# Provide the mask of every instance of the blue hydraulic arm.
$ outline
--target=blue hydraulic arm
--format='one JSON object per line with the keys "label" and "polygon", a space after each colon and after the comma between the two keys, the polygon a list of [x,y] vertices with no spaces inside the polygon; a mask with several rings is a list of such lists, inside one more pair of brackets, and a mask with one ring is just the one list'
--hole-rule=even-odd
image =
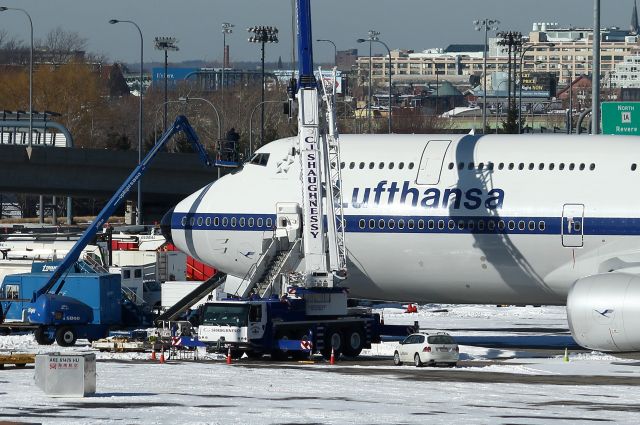
{"label": "blue hydraulic arm", "polygon": [[299,84],[299,88],[316,88],[316,82],[314,74],[313,63],[311,20],[311,0],[297,0],[298,38]]}
{"label": "blue hydraulic arm", "polygon": [[[172,126],[165,132],[141,162],[118,189],[99,214],[64,258],[62,262],[53,272],[44,286],[34,293],[31,302],[35,302],[38,297],[50,291],[61,277],[79,258],[83,249],[92,241],[98,231],[119,206],[144,173],[146,169],[158,152],[176,133],[183,131],[200,157],[207,166],[212,166],[213,163],[194,130],[185,116],[179,115]],[[63,285],[60,285],[55,292],[58,293]]]}

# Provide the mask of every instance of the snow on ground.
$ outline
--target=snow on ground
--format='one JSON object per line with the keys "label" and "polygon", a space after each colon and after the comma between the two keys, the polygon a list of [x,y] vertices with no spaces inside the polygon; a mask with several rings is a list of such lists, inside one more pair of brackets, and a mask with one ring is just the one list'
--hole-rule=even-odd
{"label": "snow on ground", "polygon": [[[97,395],[83,399],[49,398],[33,385],[34,370],[9,368],[0,371],[0,420],[52,423],[149,423],[230,424],[314,423],[327,424],[363,423],[370,424],[406,423],[412,424],[437,422],[475,424],[500,423],[530,424],[607,422],[621,424],[640,423],[640,362],[597,352],[569,352],[569,363],[561,355],[509,348],[492,348],[462,345],[460,349],[462,366],[454,369],[394,367],[386,357],[370,366],[363,362],[356,366],[331,366],[321,361],[313,365],[289,363],[277,366],[242,362],[229,366],[220,360],[194,362],[173,360],[164,365],[149,361],[149,353],[97,353]],[[422,328],[447,329],[454,335],[479,334],[492,327],[491,335],[513,335],[516,328],[532,334],[535,328],[566,330],[567,324],[563,307],[421,306],[418,314],[405,314],[401,308],[384,308],[385,323],[411,324],[418,319]],[[87,345],[63,350],[56,345],[45,347],[36,345],[31,335],[0,336],[0,353],[12,350],[23,352],[87,351]],[[387,342],[373,347],[362,354],[375,357],[391,356],[395,343]]]}

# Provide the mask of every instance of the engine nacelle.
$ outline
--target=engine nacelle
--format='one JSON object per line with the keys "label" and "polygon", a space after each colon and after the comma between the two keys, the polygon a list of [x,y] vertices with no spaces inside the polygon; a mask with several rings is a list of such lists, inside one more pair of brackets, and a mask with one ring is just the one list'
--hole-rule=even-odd
{"label": "engine nacelle", "polygon": [[626,351],[640,351],[640,277],[635,275],[622,273],[609,273],[590,276],[579,280],[572,286],[567,299],[567,316],[572,335],[576,342],[583,347],[595,350],[619,352]]}

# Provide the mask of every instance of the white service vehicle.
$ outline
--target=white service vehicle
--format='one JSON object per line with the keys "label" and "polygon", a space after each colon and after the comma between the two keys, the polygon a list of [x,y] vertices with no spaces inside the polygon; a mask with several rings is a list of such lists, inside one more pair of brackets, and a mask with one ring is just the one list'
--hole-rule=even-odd
{"label": "white service vehicle", "polygon": [[439,332],[435,333],[419,333],[411,334],[401,342],[395,349],[393,359],[395,365],[398,366],[406,362],[412,362],[416,367],[420,367],[424,365],[432,365],[443,364],[451,367],[456,366],[459,359],[459,347],[453,338],[448,334],[444,332]]}

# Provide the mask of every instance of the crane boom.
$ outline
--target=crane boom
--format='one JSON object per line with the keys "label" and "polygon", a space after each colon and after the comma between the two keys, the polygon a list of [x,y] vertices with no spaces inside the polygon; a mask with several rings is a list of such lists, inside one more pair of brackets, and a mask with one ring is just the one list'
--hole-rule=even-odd
{"label": "crane boom", "polygon": [[[212,166],[213,163],[194,130],[185,116],[179,115],[172,126],[164,133],[149,152],[118,189],[67,254],[48,279],[46,284],[37,291],[35,291],[31,302],[35,302],[38,297],[50,291],[62,276],[79,258],[83,249],[93,240],[98,231],[119,206],[144,173],[151,162],[160,150],[176,133],[183,131],[199,156],[207,166]],[[56,293],[60,291],[62,285],[58,286]]]}

